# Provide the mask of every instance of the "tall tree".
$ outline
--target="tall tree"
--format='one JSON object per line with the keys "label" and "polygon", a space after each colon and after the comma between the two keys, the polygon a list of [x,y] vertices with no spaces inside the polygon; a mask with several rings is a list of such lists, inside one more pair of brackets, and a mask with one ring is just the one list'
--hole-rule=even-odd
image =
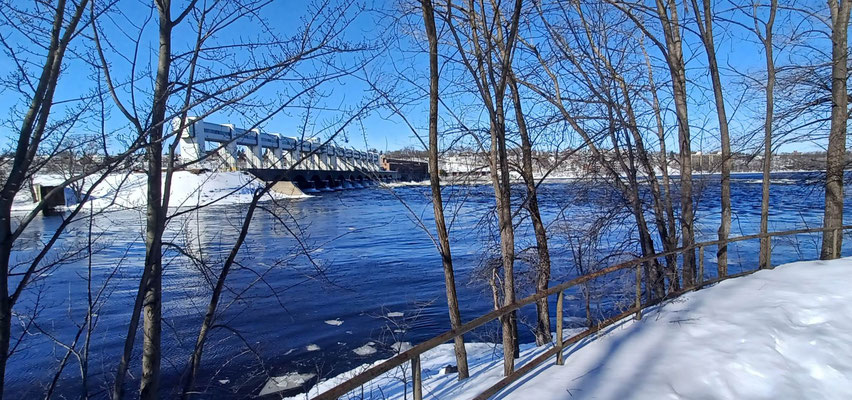
{"label": "tall tree", "polygon": [[[677,248],[676,222],[671,193],[668,153],[666,147],[666,138],[661,109],[656,83],[654,79],[653,68],[650,58],[644,45],[644,35],[639,41],[640,48],[643,54],[648,78],[648,88],[651,95],[650,105],[654,116],[654,124],[659,147],[659,166],[662,177],[662,194],[668,234],[666,238],[661,238],[666,251],[672,251]],[[679,281],[677,277],[677,254],[672,254],[666,257],[666,274],[668,281],[667,289],[671,292],[679,291]]]}
{"label": "tall tree", "polygon": [[[446,19],[465,68],[474,82],[478,96],[482,101],[488,116],[490,143],[489,159],[491,180],[494,191],[500,236],[501,261],[503,274],[503,306],[511,306],[515,301],[514,264],[515,260],[513,214],[511,204],[510,182],[506,140],[506,124],[504,104],[522,5],[522,0],[515,0],[511,18],[507,21],[503,19],[499,4],[491,2],[488,9],[482,1],[478,5],[474,0],[470,0],[462,9],[463,15],[460,21],[467,25],[469,34],[467,46],[460,37],[452,12],[456,6],[448,1]],[[517,328],[515,314],[501,319],[504,354],[504,374],[509,376],[514,370],[514,361],[517,351]]]}
{"label": "tall tree", "polygon": [[[434,15],[434,10],[431,0],[421,0],[421,4],[429,49],[429,64],[430,74],[429,97],[429,140],[428,147],[430,182],[434,215],[445,280],[445,285],[449,315],[452,329],[456,329],[462,324],[456,290],[452,256],[448,233],[445,220],[440,179],[440,171],[438,163],[438,113],[439,77],[438,54],[438,38]],[[454,340],[454,348],[458,369],[458,378],[463,379],[469,376],[465,345],[462,336],[457,336]]]}
{"label": "tall tree", "polygon": [[[151,124],[149,144],[146,149],[147,171],[147,187],[146,252],[144,277],[142,368],[142,374],[140,382],[140,398],[153,400],[160,397],[159,391],[160,381],[162,318],[162,237],[165,227],[168,195],[164,202],[162,177],[163,161],[163,148],[162,141],[166,124],[166,110],[169,94],[169,74],[171,63],[172,30],[175,24],[171,16],[171,0],[156,1],[159,18],[159,47],[157,67],[152,100]],[[171,190],[167,185],[166,190]]]}
{"label": "tall tree", "polygon": [[[672,80],[673,94],[677,119],[680,167],[681,233],[681,242],[683,247],[691,247],[694,243],[694,222],[692,176],[692,161],[691,140],[687,102],[686,73],[677,7],[674,0],[656,0],[656,10],[663,29],[666,48],[666,60],[670,70]],[[683,256],[683,277],[684,285],[688,287],[694,284],[696,275],[695,255],[694,251],[686,251]]]}
{"label": "tall tree", "polygon": [[[843,207],[844,195],[843,178],[846,159],[846,134],[848,115],[848,95],[847,90],[848,68],[848,29],[852,0],[827,0],[831,16],[831,39],[832,43],[831,62],[831,96],[832,100],[831,115],[831,124],[826,163],[825,204],[823,224],[825,228],[840,228],[843,223]],[[824,232],[821,250],[821,259],[832,259],[837,258],[841,255],[842,233],[839,229]]]}
{"label": "tall tree", "polygon": [[[768,234],[769,200],[771,179],[770,178],[772,151],[772,130],[774,114],[774,89],[776,81],[776,71],[773,52],[773,29],[778,5],[776,0],[771,0],[768,18],[764,24],[762,33],[758,16],[759,2],[753,4],[754,29],[764,48],[767,77],[765,92],[765,109],[763,150],[764,156],[762,166],[762,174],[763,178],[762,186],[760,234]],[[771,243],[769,237],[760,237],[759,269],[771,268]]]}
{"label": "tall tree", "polygon": [[[551,263],[548,242],[547,231],[542,219],[539,206],[536,181],[533,174],[532,143],[527,127],[526,119],[524,115],[517,83],[513,73],[510,73],[508,81],[515,113],[515,117],[521,142],[521,174],[526,190],[526,198],[525,202],[533,227],[536,240],[537,260],[535,268],[536,292],[546,291],[549,283],[551,271]],[[546,297],[536,302],[537,314],[537,319],[535,331],[536,345],[542,345],[551,342],[549,305]]]}
{"label": "tall tree", "polygon": [[723,242],[718,246],[717,255],[717,272],[719,277],[727,276],[727,262],[728,254],[726,241],[730,233],[731,225],[731,207],[730,176],[733,162],[732,158],[727,116],[717,59],[713,31],[713,12],[710,0],[702,0],[702,7],[700,8],[697,0],[691,0],[693,10],[698,28],[698,32],[704,46],[711,78],[718,120],[722,160],[720,169],[721,177],[720,199],[721,207],[721,219],[718,231],[718,239]]}
{"label": "tall tree", "polygon": [[[694,235],[694,225],[691,136],[688,113],[688,97],[686,71],[677,5],[674,0],[655,0],[655,7],[648,7],[635,3],[622,3],[616,0],[606,0],[626,14],[635,24],[655,45],[664,56],[671,78],[672,93],[677,121],[679,150],[680,212],[681,243],[683,247],[692,247],[695,242]],[[694,285],[696,274],[695,251],[685,251],[683,255],[683,284],[688,287]],[[660,40],[649,30],[644,21],[635,14],[633,8],[637,7],[649,14],[654,12],[661,24],[664,39]]]}

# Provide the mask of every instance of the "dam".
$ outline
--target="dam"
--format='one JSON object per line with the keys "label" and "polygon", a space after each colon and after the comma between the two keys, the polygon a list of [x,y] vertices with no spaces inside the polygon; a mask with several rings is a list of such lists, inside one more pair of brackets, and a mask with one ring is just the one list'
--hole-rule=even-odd
{"label": "dam", "polygon": [[182,162],[206,169],[240,170],[249,172],[264,181],[289,182],[293,187],[281,186],[287,190],[298,189],[304,192],[331,191],[365,187],[381,182],[388,182],[399,179],[399,173],[382,167],[387,165],[380,153],[372,151],[364,151],[320,141],[316,138],[303,138],[289,137],[281,134],[263,132],[257,128],[251,129],[240,128],[230,124],[212,123],[197,117],[190,117],[184,125],[178,117],[172,121],[173,128],[178,131],[181,127],[179,147]]}

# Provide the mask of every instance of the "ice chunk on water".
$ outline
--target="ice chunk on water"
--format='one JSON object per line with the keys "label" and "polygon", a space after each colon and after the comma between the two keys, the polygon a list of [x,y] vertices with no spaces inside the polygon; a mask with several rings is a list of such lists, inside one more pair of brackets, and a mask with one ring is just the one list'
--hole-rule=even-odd
{"label": "ice chunk on water", "polygon": [[390,312],[386,314],[388,318],[403,317],[404,315],[404,313],[400,312]]}
{"label": "ice chunk on water", "polygon": [[339,326],[343,324],[343,321],[339,319],[334,319],[332,320],[328,320],[324,321],[326,324],[334,326]]}
{"label": "ice chunk on water", "polygon": [[294,373],[296,372],[280,376],[270,378],[266,383],[259,394],[261,396],[301,387],[309,380],[315,377],[317,374],[309,373]]}
{"label": "ice chunk on water", "polygon": [[366,344],[353,350],[353,352],[360,356],[365,356],[373,354],[377,351],[375,347],[372,346],[376,343],[372,342],[370,342]]}
{"label": "ice chunk on water", "polygon": [[318,345],[314,344],[310,344],[306,346],[306,350],[310,352],[320,350],[320,348]]}

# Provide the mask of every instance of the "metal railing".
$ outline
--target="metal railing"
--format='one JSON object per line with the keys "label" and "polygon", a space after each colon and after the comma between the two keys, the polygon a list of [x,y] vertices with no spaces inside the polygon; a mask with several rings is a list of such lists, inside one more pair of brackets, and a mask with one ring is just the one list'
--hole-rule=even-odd
{"label": "metal railing", "polygon": [[[563,349],[633,314],[640,319],[642,310],[691,291],[729,279],[748,275],[760,269],[748,270],[707,280],[704,279],[704,251],[706,247],[716,246],[756,239],[767,238],[770,243],[765,247],[771,251],[771,239],[775,237],[814,233],[825,233],[831,231],[833,235],[842,234],[842,231],[852,229],[852,225],[839,226],[841,227],[801,229],[732,237],[725,240],[706,241],[645,257],[637,258],[607,267],[589,274],[583,275],[536,293],[483,315],[454,329],[427,340],[389,359],[358,374],[338,385],[312,398],[316,400],[329,400],[336,399],[366,384],[383,374],[408,362],[411,363],[413,394],[415,400],[422,400],[422,377],[420,365],[420,356],[424,353],[486,324],[507,315],[524,306],[529,305],[555,294],[557,295],[556,316],[556,340],[554,346],[524,364],[478,395],[473,399],[487,399],[555,355],[555,364],[560,365],[564,364]],[[616,315],[599,322],[580,333],[563,340],[563,314],[564,292],[568,289],[614,272],[634,268],[636,272],[636,288],[635,301],[632,307]],[[697,250],[699,254],[698,260],[696,282],[691,286],[667,293],[664,297],[642,303],[642,265],[667,256],[674,256]]]}

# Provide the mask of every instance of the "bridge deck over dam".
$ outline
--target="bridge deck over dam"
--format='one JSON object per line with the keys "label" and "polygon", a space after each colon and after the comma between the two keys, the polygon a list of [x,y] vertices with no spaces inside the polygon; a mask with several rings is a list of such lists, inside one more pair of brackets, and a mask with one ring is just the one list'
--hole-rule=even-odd
{"label": "bridge deck over dam", "polygon": [[[382,169],[383,156],[376,152],[359,150],[321,142],[314,138],[302,139],[251,129],[238,128],[231,124],[220,124],[208,122],[196,117],[190,117],[180,133],[180,154],[184,162],[198,161],[199,166],[212,169],[244,170],[266,181],[289,181],[304,191],[319,190],[333,190],[362,187],[380,181],[398,180],[399,173]],[[182,126],[180,118],[171,122],[176,130]]]}

